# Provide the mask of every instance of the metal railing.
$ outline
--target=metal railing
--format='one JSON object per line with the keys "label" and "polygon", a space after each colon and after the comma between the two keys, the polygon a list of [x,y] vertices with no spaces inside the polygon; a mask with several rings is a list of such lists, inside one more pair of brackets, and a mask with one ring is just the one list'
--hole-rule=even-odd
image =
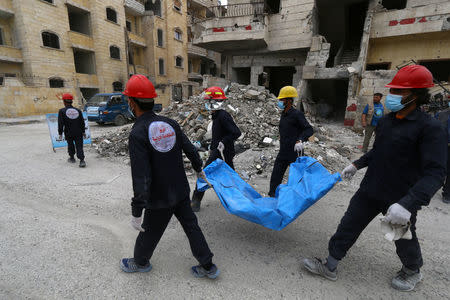
{"label": "metal railing", "polygon": [[235,17],[256,15],[262,15],[265,11],[265,7],[264,0],[260,2],[244,3],[228,5],[213,6],[208,8],[207,18],[214,18]]}

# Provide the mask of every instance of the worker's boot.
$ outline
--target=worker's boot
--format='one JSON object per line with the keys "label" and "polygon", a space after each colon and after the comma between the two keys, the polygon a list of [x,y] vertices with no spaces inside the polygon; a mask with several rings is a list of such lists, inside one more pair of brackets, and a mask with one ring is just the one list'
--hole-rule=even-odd
{"label": "worker's boot", "polygon": [[74,163],[77,161],[73,158],[75,157],[69,157],[68,160],[69,163]]}
{"label": "worker's boot", "polygon": [[191,273],[192,273],[194,277],[199,278],[207,277],[211,279],[215,279],[219,276],[220,272],[220,271],[214,263],[211,268],[208,270],[207,270],[203,267],[201,265],[193,266],[191,269]]}
{"label": "worker's boot", "polygon": [[403,291],[411,291],[415,288],[416,284],[420,282],[422,279],[422,275],[419,270],[415,271],[407,268],[403,266],[402,268],[396,275],[392,280],[392,287],[398,290]]}
{"label": "worker's boot", "polygon": [[120,262],[120,267],[123,271],[128,273],[139,272],[148,272],[152,269],[152,265],[149,263],[143,266],[139,265],[135,262],[134,258],[122,258]]}
{"label": "worker's boot", "polygon": [[200,211],[201,201],[201,200],[194,196],[193,197],[193,198],[191,202],[191,207],[193,212],[198,212]]}
{"label": "worker's boot", "polygon": [[303,260],[303,264],[306,269],[310,272],[314,274],[319,275],[325,278],[334,281],[338,280],[337,279],[337,270],[332,271],[327,268],[326,264],[326,260],[322,261],[321,259],[317,258],[312,258],[310,259],[308,258]]}
{"label": "worker's boot", "polygon": [[81,160],[79,166],[81,168],[87,167],[86,166],[86,164],[84,160]]}

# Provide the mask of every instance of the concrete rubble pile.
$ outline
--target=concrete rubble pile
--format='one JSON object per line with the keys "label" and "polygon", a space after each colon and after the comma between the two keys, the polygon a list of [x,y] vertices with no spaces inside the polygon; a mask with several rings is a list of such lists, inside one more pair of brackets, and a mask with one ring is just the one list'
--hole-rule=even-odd
{"label": "concrete rubble pile", "polygon": [[[242,134],[236,143],[236,149],[235,168],[242,177],[247,180],[253,177],[269,177],[279,148],[278,125],[281,111],[276,107],[276,97],[263,87],[254,87],[232,83],[227,92],[228,99],[223,106],[233,117]],[[349,159],[355,156],[356,146],[345,146],[342,141],[346,139],[354,143],[360,139],[357,134],[339,125],[325,124],[313,124],[315,135],[311,138],[306,147],[305,154],[317,159],[332,172],[339,172],[349,163]],[[187,101],[175,103],[163,110],[161,114],[176,120],[181,126],[188,137],[198,149],[203,159],[207,159],[209,143],[211,139],[211,131],[212,123],[210,112],[206,110],[203,95],[190,97]],[[109,133],[94,140],[94,146],[102,157],[128,157],[128,136],[132,125],[127,125],[122,127],[117,131]],[[185,156],[186,169],[192,169],[188,160]]]}

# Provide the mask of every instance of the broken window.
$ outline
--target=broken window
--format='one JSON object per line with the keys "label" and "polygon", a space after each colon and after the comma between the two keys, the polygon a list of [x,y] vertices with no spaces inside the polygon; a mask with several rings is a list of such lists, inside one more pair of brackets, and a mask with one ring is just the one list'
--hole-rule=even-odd
{"label": "broken window", "polygon": [[165,74],[164,59],[160,58],[159,61],[159,75],[163,75]]}
{"label": "broken window", "polygon": [[3,35],[3,30],[0,26],[0,45],[5,45],[5,43]]}
{"label": "broken window", "polygon": [[114,46],[110,46],[110,57],[114,59],[120,59],[120,49],[118,47]]}
{"label": "broken window", "polygon": [[131,32],[132,31],[132,27],[131,22],[127,20],[126,23],[126,27],[128,32]]}
{"label": "broken window", "polygon": [[424,66],[429,69],[432,74],[434,79],[441,82],[450,82],[450,60],[436,60],[432,61],[419,61],[419,64]]}
{"label": "broken window", "polygon": [[276,14],[280,12],[280,0],[274,0],[270,1],[265,1],[265,7],[264,11],[270,14]]}
{"label": "broken window", "polygon": [[147,0],[145,4],[145,10],[149,11],[153,11],[154,15],[161,17],[162,17],[161,2],[160,0]]}
{"label": "broken window", "polygon": [[163,31],[162,29],[158,29],[157,32],[157,43],[159,47],[163,47]]}
{"label": "broken window", "polygon": [[89,74],[94,74],[96,73],[95,66],[95,57],[94,52],[88,51],[83,50],[74,48],[73,50],[74,58],[74,62],[76,73]]}
{"label": "broken window", "polygon": [[389,62],[387,63],[369,63],[366,65],[366,69],[367,71],[380,70],[389,70],[391,65],[391,63]]}
{"label": "broken window", "polygon": [[121,92],[123,89],[123,83],[119,81],[115,81],[117,82],[113,82],[112,87],[113,85],[113,91],[116,92]]}
{"label": "broken window", "polygon": [[111,8],[107,7],[109,8],[106,8],[107,21],[108,20],[112,22],[117,23],[117,14],[115,10]]}
{"label": "broken window", "polygon": [[60,49],[59,38],[56,34],[49,32],[42,32],[42,34],[43,46],[58,49]]}
{"label": "broken window", "polygon": [[69,22],[70,30],[73,31],[84,34],[89,35],[91,35],[90,22],[90,14],[89,12],[67,4]]}
{"label": "broken window", "polygon": [[49,84],[50,88],[62,88],[64,87],[64,83],[63,79],[59,78],[50,78],[49,80]]}
{"label": "broken window", "polygon": [[180,56],[176,56],[175,60],[176,62],[176,67],[181,67],[179,68],[183,67],[183,58]]}
{"label": "broken window", "polygon": [[173,6],[176,11],[181,12],[182,10],[182,2],[179,0],[174,0],[174,2]]}
{"label": "broken window", "polygon": [[182,41],[182,33],[180,29],[175,29],[174,33],[175,35],[175,39],[181,41]]}
{"label": "broken window", "polygon": [[406,8],[407,2],[407,0],[383,0],[382,2],[382,6],[389,10],[398,9],[402,9]]}

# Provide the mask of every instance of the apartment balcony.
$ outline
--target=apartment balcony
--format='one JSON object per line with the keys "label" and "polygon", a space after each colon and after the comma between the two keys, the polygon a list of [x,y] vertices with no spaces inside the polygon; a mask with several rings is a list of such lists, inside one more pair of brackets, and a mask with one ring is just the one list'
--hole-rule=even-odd
{"label": "apartment balcony", "polygon": [[207,50],[203,48],[196,46],[191,43],[188,43],[188,55],[191,56],[203,57],[206,58],[208,54]]}
{"label": "apartment balcony", "polygon": [[91,1],[89,0],[66,0],[65,3],[75,7],[77,7],[88,12],[91,5],[90,4]]}
{"label": "apartment balcony", "polygon": [[145,9],[144,4],[139,1],[133,0],[125,0],[125,4],[124,4],[126,12],[132,15],[139,16],[140,16],[144,15],[145,11]]}
{"label": "apartment balcony", "polygon": [[192,40],[194,45],[219,52],[230,50],[239,50],[262,49],[267,47],[268,34],[267,27],[261,22],[249,22],[249,16],[246,17],[239,17],[219,19],[209,20],[198,23],[205,29],[200,32],[200,34]]}
{"label": "apartment balcony", "polygon": [[12,63],[23,63],[23,60],[22,53],[21,49],[9,46],[1,45],[0,46],[0,61]]}
{"label": "apartment balcony", "polygon": [[14,14],[14,12],[12,4],[12,0],[0,0],[0,18],[8,18],[13,16]]}
{"label": "apartment balcony", "polygon": [[449,18],[450,12],[450,1],[434,4],[430,4],[418,7],[376,13],[373,18],[370,37],[373,38],[382,38],[394,36],[429,33],[450,30],[450,22]]}
{"label": "apartment balcony", "polygon": [[216,51],[239,50],[259,49],[267,47],[268,33],[267,27],[264,23],[264,2],[256,2],[252,3],[246,3],[209,7],[209,20],[194,21],[194,39],[193,44],[207,49]]}
{"label": "apartment balcony", "polygon": [[69,31],[68,34],[70,43],[73,48],[76,48],[88,51],[94,51],[94,42],[92,37],[84,34],[73,31]]}
{"label": "apartment balcony", "polygon": [[190,0],[190,1],[194,7],[209,7],[214,6],[216,5],[217,1],[205,0]]}
{"label": "apartment balcony", "polygon": [[188,73],[188,80],[191,81],[201,82],[203,81],[203,77],[200,73],[190,72],[192,73]]}
{"label": "apartment balcony", "polygon": [[80,87],[91,88],[98,88],[99,84],[98,78],[96,74],[88,74],[76,73],[75,77],[77,81],[77,85]]}
{"label": "apartment balcony", "polygon": [[133,44],[140,47],[146,47],[147,45],[146,41],[144,37],[136,34],[132,32],[128,32],[129,41]]}

